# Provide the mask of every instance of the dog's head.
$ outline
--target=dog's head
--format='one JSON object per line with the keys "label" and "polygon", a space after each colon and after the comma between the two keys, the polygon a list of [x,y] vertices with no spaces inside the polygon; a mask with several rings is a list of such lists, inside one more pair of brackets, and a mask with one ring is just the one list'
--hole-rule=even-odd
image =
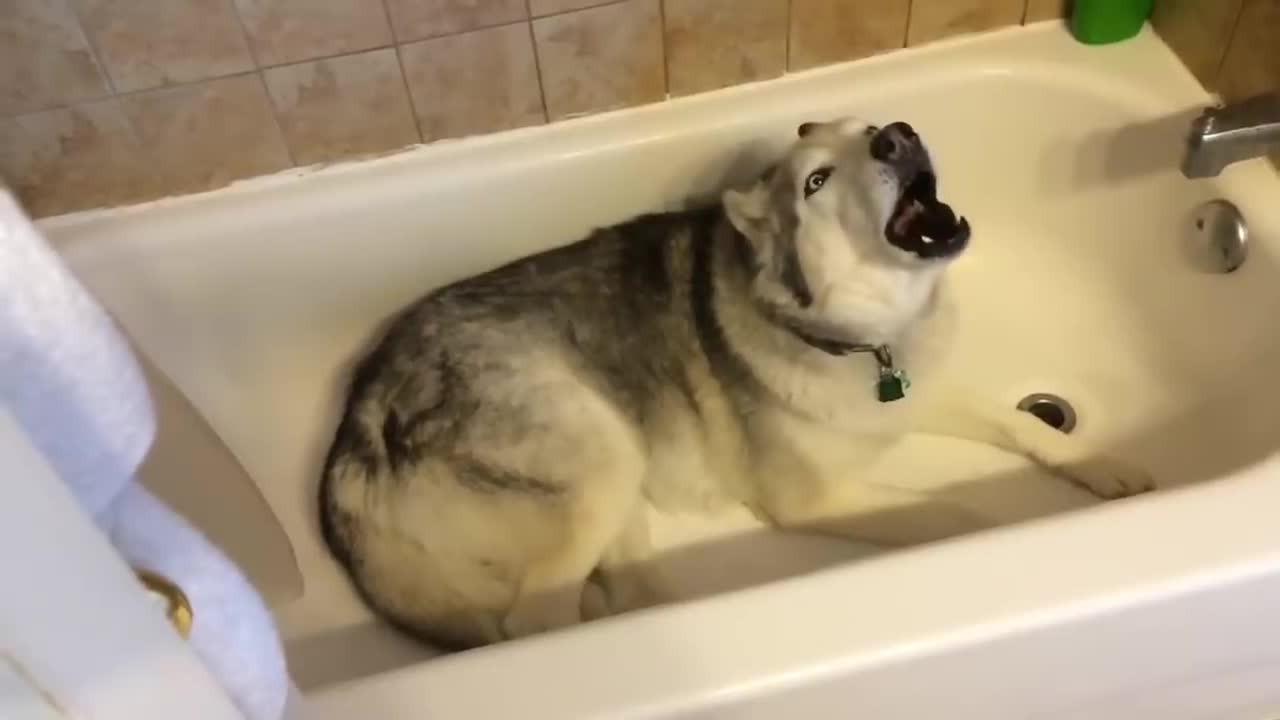
{"label": "dog's head", "polygon": [[906,123],[896,122],[881,128],[852,118],[830,122],[801,124],[797,139],[782,159],[748,188],[728,190],[722,200],[730,222],[747,239],[753,252],[758,279],[789,292],[800,309],[807,307],[821,287],[844,282],[867,271],[900,275],[917,269],[924,275],[960,254],[970,238],[970,225],[937,197],[937,181],[930,156],[920,136]]}
{"label": "dog's head", "polygon": [[807,235],[815,231],[843,233],[849,244],[862,253],[911,264],[952,259],[966,247],[970,234],[968,223],[937,197],[937,180],[929,154],[920,136],[906,123],[896,122],[881,128],[853,118],[825,123],[804,123],[798,127],[799,137],[785,157],[748,190],[728,190],[724,199],[730,221],[754,243],[762,234]]}

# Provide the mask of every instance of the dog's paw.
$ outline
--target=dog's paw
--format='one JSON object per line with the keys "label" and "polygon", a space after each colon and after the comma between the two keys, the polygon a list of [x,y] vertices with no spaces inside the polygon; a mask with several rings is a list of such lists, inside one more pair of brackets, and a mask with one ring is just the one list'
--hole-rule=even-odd
{"label": "dog's paw", "polygon": [[1060,475],[1102,499],[1118,499],[1154,490],[1156,486],[1150,474],[1142,469],[1115,458],[1101,456],[1058,466],[1054,468]]}

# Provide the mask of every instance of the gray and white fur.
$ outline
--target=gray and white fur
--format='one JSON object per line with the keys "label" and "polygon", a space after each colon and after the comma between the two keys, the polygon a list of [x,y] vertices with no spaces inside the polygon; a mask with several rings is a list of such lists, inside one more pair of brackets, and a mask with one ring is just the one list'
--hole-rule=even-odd
{"label": "gray and white fur", "polygon": [[[644,509],[695,510],[740,504],[777,527],[820,531],[887,545],[915,544],[983,528],[989,520],[924,494],[860,480],[860,473],[883,448],[908,430],[962,437],[1021,453],[1102,497],[1121,497],[1151,488],[1146,473],[1095,453],[1024,412],[987,406],[929,382],[929,368],[944,359],[947,333],[943,271],[969,242],[970,226],[937,198],[934,170],[922,140],[903,122],[880,128],[846,119],[805,125],[785,157],[749,188],[729,190],[715,207],[638,218],[433,292],[403,312],[358,370],[322,476],[321,513],[326,540],[369,603],[393,623],[437,644],[466,648],[550,629],[656,602],[664,596],[661,578],[641,571],[650,551]],[[879,403],[875,390],[881,368],[872,355],[850,350],[886,344],[918,382],[901,402]]]}

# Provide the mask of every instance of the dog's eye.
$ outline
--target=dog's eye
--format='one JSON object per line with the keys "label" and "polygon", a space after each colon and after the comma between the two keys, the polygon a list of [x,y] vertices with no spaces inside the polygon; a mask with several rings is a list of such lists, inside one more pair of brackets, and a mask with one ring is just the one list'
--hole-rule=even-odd
{"label": "dog's eye", "polygon": [[829,167],[825,167],[814,171],[806,178],[804,189],[805,196],[808,197],[823,187],[834,169]]}
{"label": "dog's eye", "polygon": [[878,133],[880,129],[876,126],[872,125],[868,125],[864,131],[864,135],[868,137],[872,137]]}

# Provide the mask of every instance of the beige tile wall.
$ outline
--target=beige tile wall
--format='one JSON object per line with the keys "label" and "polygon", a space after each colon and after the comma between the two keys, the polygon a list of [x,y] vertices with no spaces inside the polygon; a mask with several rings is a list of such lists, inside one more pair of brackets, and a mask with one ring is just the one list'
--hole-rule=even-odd
{"label": "beige tile wall", "polygon": [[1059,16],[1061,0],[0,0],[0,178],[17,189],[30,211],[39,216],[202,190],[289,167],[388,152],[421,142],[508,129],[706,91],[978,30]]}
{"label": "beige tile wall", "polygon": [[[1280,0],[1158,0],[1152,22],[1156,29],[1206,87],[1219,93],[1227,101],[1241,99],[1262,93],[1280,90]],[[1271,156],[1273,162],[1280,167],[1280,150]]]}

